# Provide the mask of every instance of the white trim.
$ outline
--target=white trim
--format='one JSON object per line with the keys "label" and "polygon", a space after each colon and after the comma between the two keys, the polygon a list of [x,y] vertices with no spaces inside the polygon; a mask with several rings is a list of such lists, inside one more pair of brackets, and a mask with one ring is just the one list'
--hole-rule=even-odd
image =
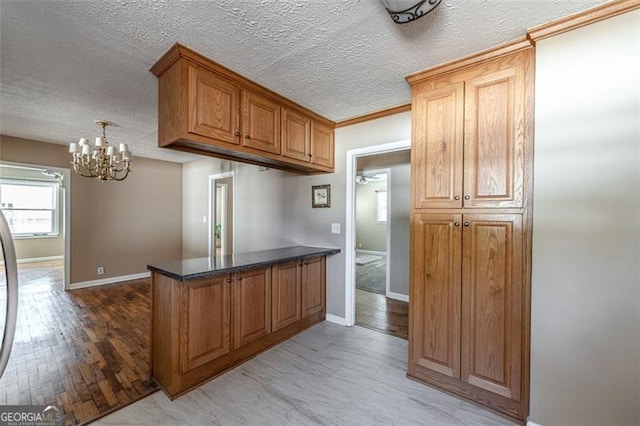
{"label": "white trim", "polygon": [[377,255],[386,256],[386,252],[376,251],[370,250],[356,249],[356,253],[372,254]]}
{"label": "white trim", "polygon": [[410,296],[399,293],[392,292],[388,291],[386,295],[386,297],[397,300],[405,302],[409,302],[409,297]]}
{"label": "white trim", "polygon": [[[42,262],[57,260],[61,260],[65,257],[61,255],[59,256],[53,256],[34,258],[17,259],[17,264],[35,263]],[[0,266],[4,265],[4,261],[0,259]]]}
{"label": "white trim", "polygon": [[326,314],[326,321],[337,324],[342,326],[346,326],[346,323],[345,318],[330,314]]}
{"label": "white trim", "polygon": [[141,273],[114,277],[88,281],[75,283],[70,284],[67,288],[67,290],[72,290],[91,287],[99,286],[121,282],[134,280],[151,277],[149,271]]}
{"label": "white trim", "polygon": [[527,420],[526,425],[529,426],[543,426],[542,424],[536,423],[530,420]]}
{"label": "white trim", "polygon": [[[56,260],[60,260],[64,259],[64,255],[60,255],[58,256],[49,256],[45,257],[33,258],[18,259],[17,262],[18,264],[31,263],[43,262]],[[1,263],[4,264],[4,262]]]}
{"label": "white trim", "polygon": [[385,144],[377,145],[349,150],[346,153],[346,213],[345,234],[346,238],[345,251],[345,325],[352,326],[355,324],[355,251],[356,247],[355,238],[355,181],[357,169],[356,164],[357,157],[373,154],[405,150],[411,148],[411,139]]}
{"label": "white trim", "polygon": [[[215,225],[211,225],[215,220],[215,180],[230,177],[234,178],[234,171],[209,175],[209,188],[208,193],[209,197],[208,204],[208,253],[209,257],[215,256],[215,251],[213,234]],[[235,178],[232,190],[232,204],[235,200]],[[232,244],[235,248],[235,232],[232,235]],[[235,215],[235,210],[232,205],[232,220]]]}

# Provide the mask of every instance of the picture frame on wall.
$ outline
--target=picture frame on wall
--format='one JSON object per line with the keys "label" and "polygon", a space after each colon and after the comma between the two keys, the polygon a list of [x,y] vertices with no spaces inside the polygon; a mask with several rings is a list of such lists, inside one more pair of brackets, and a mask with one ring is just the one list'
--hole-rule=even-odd
{"label": "picture frame on wall", "polygon": [[312,208],[329,208],[331,203],[331,195],[330,191],[331,189],[329,184],[325,185],[318,185],[312,186]]}

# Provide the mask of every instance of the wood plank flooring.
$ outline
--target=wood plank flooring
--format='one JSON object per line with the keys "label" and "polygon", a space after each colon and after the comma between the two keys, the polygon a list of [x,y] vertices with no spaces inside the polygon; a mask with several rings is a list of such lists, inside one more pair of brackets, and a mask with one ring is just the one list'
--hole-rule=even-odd
{"label": "wood plank flooring", "polygon": [[383,295],[358,289],[356,289],[356,316],[355,321],[357,325],[405,339],[408,339],[408,303],[388,298]]}
{"label": "wood plank flooring", "polygon": [[345,327],[323,322],[257,356],[251,360],[179,398],[172,402],[160,391],[97,421],[95,425],[267,425],[461,425],[512,426],[516,424],[479,407],[407,378],[407,341],[360,327]]}
{"label": "wood plank flooring", "polygon": [[[149,380],[149,364],[150,304],[148,279],[65,292],[62,287],[62,261],[19,265],[19,301],[17,331],[9,364],[0,382],[0,405],[37,404],[41,405],[56,404],[64,410],[64,423],[68,425],[86,422],[158,390]],[[0,288],[0,304],[4,304],[6,295],[4,288]]]}

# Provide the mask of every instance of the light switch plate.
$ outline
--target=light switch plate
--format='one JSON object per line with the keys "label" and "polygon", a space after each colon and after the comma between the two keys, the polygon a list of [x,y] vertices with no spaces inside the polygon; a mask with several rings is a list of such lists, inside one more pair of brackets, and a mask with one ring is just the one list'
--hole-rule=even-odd
{"label": "light switch plate", "polygon": [[334,234],[340,234],[341,232],[341,227],[340,223],[332,223],[331,226],[331,232]]}

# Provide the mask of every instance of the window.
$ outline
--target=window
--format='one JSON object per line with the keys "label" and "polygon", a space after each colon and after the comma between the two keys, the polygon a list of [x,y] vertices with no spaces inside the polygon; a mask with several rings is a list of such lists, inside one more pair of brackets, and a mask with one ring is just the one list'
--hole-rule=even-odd
{"label": "window", "polygon": [[386,223],[388,219],[387,198],[387,190],[376,190],[377,202],[377,206],[376,221],[379,223]]}
{"label": "window", "polygon": [[5,216],[14,237],[58,236],[58,200],[59,184],[55,182],[24,181],[4,179],[0,181],[0,206]]}

